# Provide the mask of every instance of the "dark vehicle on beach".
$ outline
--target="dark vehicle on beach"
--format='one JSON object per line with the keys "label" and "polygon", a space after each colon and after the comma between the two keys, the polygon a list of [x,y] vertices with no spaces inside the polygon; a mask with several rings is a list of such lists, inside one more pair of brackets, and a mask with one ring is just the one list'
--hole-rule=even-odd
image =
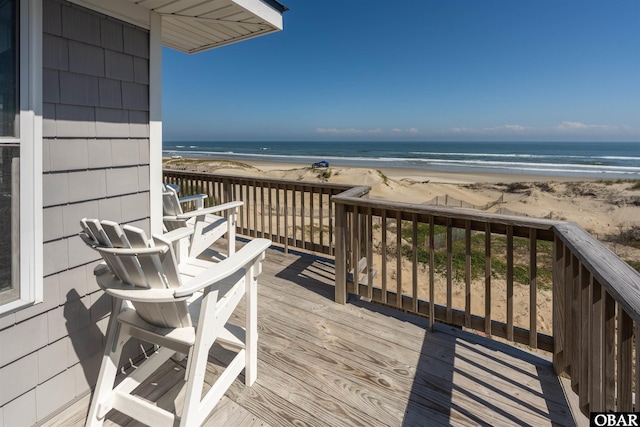
{"label": "dark vehicle on beach", "polygon": [[329,167],[329,163],[328,162],[323,160],[312,164],[312,168],[327,168]]}

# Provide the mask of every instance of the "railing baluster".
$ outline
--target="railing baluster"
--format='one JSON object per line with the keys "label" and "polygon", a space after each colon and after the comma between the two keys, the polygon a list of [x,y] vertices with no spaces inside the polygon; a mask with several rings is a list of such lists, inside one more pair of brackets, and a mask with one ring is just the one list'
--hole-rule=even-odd
{"label": "railing baluster", "polygon": [[574,392],[578,393],[579,389],[581,356],[581,348],[580,344],[581,338],[581,302],[580,263],[578,259],[572,255],[572,263],[571,282],[572,292],[571,317],[573,320],[573,328],[571,336],[572,340],[571,378],[571,385]]}
{"label": "railing baluster", "polygon": [[583,413],[588,413],[590,404],[589,397],[589,374],[591,346],[590,337],[590,329],[589,325],[591,320],[591,292],[592,276],[584,265],[581,265],[579,276],[581,288],[579,296],[580,300],[580,353],[579,392],[579,405]]}
{"label": "railing baluster", "polygon": [[247,225],[246,234],[250,236],[251,234],[251,212],[253,207],[252,204],[252,200],[250,196],[251,194],[251,186],[248,184],[246,184],[245,187],[246,194],[245,198],[246,212],[246,221]]}
{"label": "railing baluster", "polygon": [[240,208],[239,217],[240,228],[242,234],[246,234],[245,227],[245,220],[247,209],[247,201],[244,195],[244,185],[241,183],[237,183],[236,192],[238,199],[243,200],[243,204]]}
{"label": "railing baluster", "polygon": [[366,230],[367,234],[366,243],[367,273],[367,298],[372,299],[373,297],[373,250],[372,246],[373,238],[372,210],[370,206],[367,209],[367,223]]}
{"label": "railing baluster", "polygon": [[491,268],[492,270],[491,261],[491,225],[488,221],[485,225],[485,332],[488,336],[492,336],[491,310],[492,312],[491,285]]}
{"label": "railing baluster", "polygon": [[465,327],[470,328],[471,326],[471,223],[468,219],[465,222],[465,315],[464,319]]}
{"label": "railing baluster", "polygon": [[315,248],[314,224],[314,200],[315,192],[312,187],[309,191],[309,202],[310,218],[309,222],[310,232],[310,238],[311,250],[313,251],[317,250]]}
{"label": "railing baluster", "polygon": [[257,196],[258,188],[256,180],[252,181],[253,195],[253,226],[252,230],[253,232],[252,237],[258,237],[258,203]]}
{"label": "railing baluster", "polygon": [[616,411],[628,412],[632,411],[632,371],[632,351],[633,329],[633,322],[630,316],[618,304],[618,323],[617,327],[618,333],[617,341],[618,345],[617,354],[617,398],[618,396]]}
{"label": "railing baluster", "polygon": [[387,295],[387,210],[383,208],[381,215],[381,273],[382,303],[387,304],[388,300]]}
{"label": "railing baluster", "polygon": [[594,412],[604,412],[604,406],[603,382],[604,360],[603,335],[604,329],[604,296],[602,287],[598,281],[592,277],[591,296],[591,313],[590,332],[592,345],[590,351],[591,355],[590,357],[589,394],[590,410]]}
{"label": "railing baluster", "polygon": [[[320,187],[319,194],[319,204],[318,202],[319,210],[319,244],[321,248],[324,247],[324,217],[323,213],[324,201],[324,189]],[[322,253],[322,248],[321,251]]]}
{"label": "railing baluster", "polygon": [[270,240],[274,241],[273,226],[273,188],[271,183],[268,183],[268,226],[269,236]]}
{"label": "railing baluster", "polygon": [[452,303],[452,277],[453,273],[452,266],[453,255],[452,228],[451,220],[449,217],[447,220],[446,239],[447,263],[446,267],[447,275],[446,281],[447,285],[447,289],[446,290],[447,294],[446,311],[446,322],[450,324],[453,322]]}
{"label": "railing baluster", "polygon": [[[263,239],[265,235],[265,213],[264,192],[264,186],[261,182],[259,186],[260,190],[260,235]],[[256,183],[256,188],[258,187]]]}
{"label": "railing baluster", "polygon": [[616,387],[615,380],[615,338],[616,340],[615,319],[616,305],[614,300],[609,293],[605,291],[605,298],[604,302],[605,308],[604,325],[604,359],[603,382],[603,393],[605,397],[605,406],[604,411],[616,411],[615,398]]}
{"label": "railing baluster", "polygon": [[635,385],[634,389],[635,395],[635,406],[633,411],[640,412],[640,323],[636,323],[635,328],[635,372],[634,379]]}
{"label": "railing baluster", "polygon": [[572,315],[572,304],[574,296],[573,289],[572,270],[573,256],[569,247],[565,246],[564,249],[564,304],[564,334],[565,338],[564,355],[564,370],[570,375],[572,374],[573,354],[575,342],[573,340],[574,333],[572,325],[575,321]]}
{"label": "railing baluster", "polygon": [[[284,219],[286,222],[286,214],[287,216],[286,209],[282,214],[281,205],[281,188],[280,184],[275,184],[276,198],[276,231],[277,239],[278,243],[284,243],[282,240],[282,234],[281,221]],[[286,236],[285,239],[286,241]]]}
{"label": "railing baluster", "polygon": [[334,247],[335,242],[334,241],[333,219],[334,218],[333,211],[334,203],[331,199],[332,194],[330,191],[329,196],[329,204],[328,202],[329,210],[328,214],[329,236],[329,248]]}
{"label": "railing baluster", "polygon": [[397,226],[396,235],[396,307],[402,308],[403,304],[402,303],[402,225],[401,212],[396,210],[396,222]]}
{"label": "railing baluster", "polygon": [[294,185],[293,184],[291,196],[292,200],[292,209],[293,215],[292,213],[293,233],[293,245],[294,247],[298,247],[297,230],[297,199],[296,186]]}
{"label": "railing baluster", "polygon": [[301,188],[299,193],[300,195],[300,216],[301,230],[301,234],[302,248],[307,248],[306,241],[307,243],[306,236],[306,223],[305,218],[306,220],[305,207],[305,199],[306,193],[302,187]]}
{"label": "railing baluster", "polygon": [[513,242],[513,226],[509,225],[507,228],[507,242],[506,255],[507,259],[506,274],[506,285],[507,311],[506,316],[507,322],[507,326],[506,334],[507,340],[513,341],[513,320],[514,298],[513,299],[514,291],[514,258],[513,251],[514,253]]}
{"label": "railing baluster", "polygon": [[412,310],[417,313],[418,305],[418,229],[417,216],[414,212],[412,215],[412,300]]}
{"label": "railing baluster", "polygon": [[289,191],[286,185],[283,187],[284,217],[284,243],[285,247],[284,252],[287,253],[289,252],[289,211],[290,213],[289,200],[288,195]]}
{"label": "railing baluster", "polygon": [[530,255],[529,266],[529,282],[530,304],[529,341],[529,345],[533,348],[537,348],[537,278],[538,274],[537,265],[537,237],[535,229],[531,228],[529,231],[529,251]]}
{"label": "railing baluster", "polygon": [[434,331],[435,323],[435,240],[434,233],[435,235],[434,217],[429,215],[429,328],[432,333]]}

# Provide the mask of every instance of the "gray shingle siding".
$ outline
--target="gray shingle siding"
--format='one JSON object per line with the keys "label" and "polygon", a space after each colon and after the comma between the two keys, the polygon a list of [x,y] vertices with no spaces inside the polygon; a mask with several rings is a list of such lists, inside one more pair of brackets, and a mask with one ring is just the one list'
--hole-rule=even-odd
{"label": "gray shingle siding", "polygon": [[[31,425],[45,419],[65,405],[88,392],[95,385],[112,301],[99,290],[93,277],[93,268],[98,262],[98,255],[86,247],[77,235],[81,217],[97,217],[134,224],[149,231],[149,32],[62,0],[44,0],[43,27],[43,148],[44,302],[0,318],[0,384],[11,384],[11,387],[0,387],[0,425],[10,426]],[[127,344],[124,360],[139,355],[140,342]]]}

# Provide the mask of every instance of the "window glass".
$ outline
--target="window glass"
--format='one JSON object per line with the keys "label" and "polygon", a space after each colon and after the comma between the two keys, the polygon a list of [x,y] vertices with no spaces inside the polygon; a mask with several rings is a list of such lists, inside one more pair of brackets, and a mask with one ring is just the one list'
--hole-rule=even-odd
{"label": "window glass", "polygon": [[17,123],[18,111],[19,87],[18,76],[19,52],[17,30],[17,0],[0,0],[0,305],[20,298],[19,291],[19,167],[20,144]]}
{"label": "window glass", "polygon": [[5,303],[18,298],[17,287],[19,275],[19,253],[18,249],[19,211],[18,185],[19,181],[19,145],[0,145],[0,303]]}
{"label": "window glass", "polygon": [[18,86],[18,66],[17,21],[17,11],[16,0],[0,0],[0,137],[17,136]]}

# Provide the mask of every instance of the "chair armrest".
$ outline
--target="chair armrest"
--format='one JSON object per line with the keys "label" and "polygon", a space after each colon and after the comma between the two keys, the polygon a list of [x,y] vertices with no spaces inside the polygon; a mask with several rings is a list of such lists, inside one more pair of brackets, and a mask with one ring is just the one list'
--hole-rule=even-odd
{"label": "chair armrest", "polygon": [[[171,244],[182,239],[190,236],[194,233],[194,229],[190,227],[181,227],[163,234],[162,235],[163,239],[167,241],[167,242]],[[172,219],[175,217],[165,217],[164,218]]]}
{"label": "chair armrest", "polygon": [[195,202],[196,211],[201,209],[204,208],[204,200],[209,196],[206,194],[194,194],[196,195],[183,196],[178,199],[179,203],[184,203]]}
{"label": "chair armrest", "polygon": [[123,255],[127,256],[134,255],[146,255],[161,254],[165,253],[169,250],[169,246],[153,246],[155,247],[139,248],[120,248],[98,247],[94,248],[100,253],[105,253],[115,255]]}
{"label": "chair armrest", "polygon": [[175,289],[140,288],[132,285],[126,284],[119,280],[114,274],[109,271],[105,271],[96,275],[96,280],[101,289],[107,294],[113,297],[134,302],[161,303],[175,302],[187,298],[178,298],[174,295]]}
{"label": "chair armrest", "polygon": [[180,203],[184,203],[198,201],[206,199],[209,196],[206,194],[196,194],[187,196],[179,197],[179,199],[178,199]]}
{"label": "chair armrest", "polygon": [[174,291],[176,298],[186,297],[215,283],[230,276],[239,270],[250,264],[253,264],[258,258],[262,257],[265,251],[273,243],[267,239],[254,239],[237,252],[219,263],[215,264],[207,270],[194,278],[186,285],[179,288]]}
{"label": "chair armrest", "polygon": [[175,216],[165,218],[179,220],[187,220],[193,217],[210,214],[218,213],[227,210],[238,208],[244,204],[242,201],[233,201],[207,208],[192,211],[188,212]]}

